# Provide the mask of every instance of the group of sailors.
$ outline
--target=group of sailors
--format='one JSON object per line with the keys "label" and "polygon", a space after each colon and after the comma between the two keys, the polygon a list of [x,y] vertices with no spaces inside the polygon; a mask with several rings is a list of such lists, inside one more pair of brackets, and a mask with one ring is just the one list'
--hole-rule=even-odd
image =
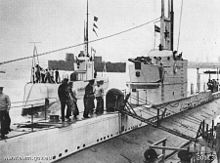
{"label": "group of sailors", "polygon": [[60,83],[60,77],[58,69],[54,70],[55,69],[44,69],[40,66],[38,64],[34,67],[32,67],[32,79],[33,83]]}
{"label": "group of sailors", "polygon": [[210,89],[212,93],[215,92],[217,92],[219,87],[219,82],[214,79],[210,80],[212,79],[209,79],[207,84],[208,88],[209,91]]}
{"label": "group of sailors", "polygon": [[[94,113],[95,112],[97,115],[103,114],[104,110],[104,102],[103,98],[104,94],[104,90],[101,85],[103,84],[103,81],[97,81],[97,85],[98,86],[94,87],[95,81],[94,79],[91,80],[89,80],[89,82],[85,88],[85,92],[83,100],[84,104],[84,110],[83,117],[86,118],[90,118],[89,114],[90,115],[92,116]],[[79,110],[78,110],[76,94],[77,93],[73,92],[73,82],[67,82],[69,81],[66,77],[62,82],[58,89],[58,95],[60,100],[61,106],[61,119],[64,123],[65,119],[65,118],[69,120],[67,121],[71,121],[70,117],[73,115],[73,116],[76,120],[79,114]],[[97,102],[95,111],[94,110],[95,106],[95,101],[94,103],[95,98]],[[66,111],[66,115],[65,112],[65,108],[67,108]]]}
{"label": "group of sailors", "polygon": [[[70,117],[73,112],[74,117],[76,118],[79,113],[78,107],[77,105],[77,101],[76,94],[72,91],[73,83],[74,82],[68,82],[68,80],[66,77],[62,82],[58,89],[58,95],[60,100],[61,106],[61,118],[63,122],[65,119],[65,116],[68,120],[69,120]],[[65,114],[65,109],[67,106],[66,115],[66,117]]]}
{"label": "group of sailors", "polygon": [[103,81],[97,81],[97,85],[94,90],[94,86],[95,80],[90,80],[88,84],[85,88],[85,92],[83,100],[84,100],[84,110],[83,117],[86,118],[90,118],[89,115],[93,116],[92,115],[94,114],[94,110],[95,106],[94,102],[95,98],[97,102],[96,107],[95,114],[99,115],[103,114],[104,110],[104,102],[103,98],[104,94],[104,90],[102,86],[101,86],[103,83]]}
{"label": "group of sailors", "polygon": [[[67,82],[70,81],[66,78],[65,77],[58,89],[58,95],[60,100],[61,106],[61,118],[64,123],[66,117],[69,121],[71,121],[70,117],[72,116],[76,119],[79,114],[79,110],[77,105],[77,101],[76,94],[73,90],[73,82]],[[104,94],[104,90],[102,87],[103,81],[97,81],[97,84],[95,88],[94,85],[95,81],[94,79],[89,81],[89,82],[85,88],[85,94],[83,99],[84,101],[84,110],[83,117],[86,118],[90,118],[89,115],[93,116],[95,105],[94,100],[96,99],[97,102],[95,112],[98,116],[99,115],[103,114],[104,110],[104,102],[103,98]],[[11,124],[11,120],[9,115],[9,111],[11,106],[11,102],[9,96],[3,93],[3,88],[4,87],[0,86],[0,120],[1,126],[0,131],[1,135],[1,139],[5,139],[7,134],[11,131],[10,124]],[[67,107],[66,112],[66,116],[65,113],[65,108]]]}

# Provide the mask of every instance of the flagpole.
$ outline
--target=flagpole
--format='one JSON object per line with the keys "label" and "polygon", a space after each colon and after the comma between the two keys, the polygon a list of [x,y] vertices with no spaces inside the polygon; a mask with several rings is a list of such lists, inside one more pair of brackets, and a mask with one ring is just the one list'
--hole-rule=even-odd
{"label": "flagpole", "polygon": [[[87,48],[86,39],[87,41],[86,36],[87,38],[86,33],[86,23],[84,19],[84,44],[85,42],[84,47],[84,52],[86,53],[86,48],[87,50],[86,46]],[[86,55],[87,54],[85,54],[85,55]]]}
{"label": "flagpole", "polygon": [[89,38],[88,31],[88,14],[89,16],[88,11],[88,0],[87,1],[87,13],[86,26],[86,51],[87,55],[86,53],[87,57],[89,57],[89,50],[88,52],[89,48],[88,41],[89,40],[88,36]]}
{"label": "flagpole", "polygon": [[156,47],[156,37],[155,24],[154,25],[154,49],[156,49],[155,45]]}
{"label": "flagpole", "polygon": [[160,40],[161,50],[166,49],[165,45],[164,34],[164,27],[165,29],[164,25],[165,27],[164,21],[165,23],[164,18],[164,0],[161,0],[161,11],[160,26]]}
{"label": "flagpole", "polygon": [[[92,59],[91,61],[92,65],[92,80],[94,76],[94,60]],[[91,48],[91,58],[92,56],[92,46]]]}

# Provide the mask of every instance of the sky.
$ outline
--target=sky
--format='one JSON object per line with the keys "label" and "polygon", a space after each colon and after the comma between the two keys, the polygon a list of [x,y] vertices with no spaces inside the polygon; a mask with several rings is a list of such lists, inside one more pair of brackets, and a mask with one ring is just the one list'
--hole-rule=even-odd
{"label": "sky", "polygon": [[[39,53],[50,51],[78,44],[83,42],[84,21],[86,17],[86,0],[0,0],[0,62],[32,55],[33,51],[33,42],[41,42],[36,44]],[[183,0],[183,9],[179,45],[179,51],[183,53],[183,57],[191,61],[207,61],[214,62],[218,60],[220,49],[220,21],[219,17],[220,7],[220,0]],[[92,40],[116,33],[143,23],[147,22],[160,16],[160,0],[89,0],[89,39]],[[153,48],[154,42],[154,37],[153,24],[148,25],[126,33],[117,36],[90,44],[96,51],[96,55],[102,56],[104,61],[125,61],[129,58],[146,55]],[[177,49],[177,44],[179,29],[179,25],[181,5],[181,0],[174,0],[175,23],[174,48]],[[73,53],[76,55],[83,49],[83,45],[79,47],[41,57],[40,58],[41,62],[51,59],[65,59],[65,53]],[[98,16],[97,27],[98,38],[92,31],[93,17]]]}

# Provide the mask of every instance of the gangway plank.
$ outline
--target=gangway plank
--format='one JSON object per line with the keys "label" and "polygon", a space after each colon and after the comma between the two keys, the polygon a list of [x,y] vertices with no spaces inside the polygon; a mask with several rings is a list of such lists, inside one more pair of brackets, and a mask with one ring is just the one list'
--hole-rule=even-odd
{"label": "gangway plank", "polygon": [[117,110],[123,114],[125,114],[134,118],[138,120],[154,127],[160,129],[169,133],[185,139],[196,142],[197,140],[197,135],[195,138],[188,135],[182,133],[176,130],[171,129],[167,127],[163,126],[159,123],[164,117],[166,110],[166,108],[160,116],[159,111],[159,109],[158,108],[157,116],[147,119],[137,114],[132,107],[128,102],[128,100],[130,96],[130,94],[127,94],[124,101],[124,106]]}

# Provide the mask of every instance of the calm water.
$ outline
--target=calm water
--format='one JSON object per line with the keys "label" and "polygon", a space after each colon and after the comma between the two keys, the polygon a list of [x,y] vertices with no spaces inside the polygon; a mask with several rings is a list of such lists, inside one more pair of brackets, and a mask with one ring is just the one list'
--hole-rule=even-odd
{"label": "calm water", "polygon": [[[24,87],[27,82],[30,81],[30,71],[31,63],[29,63],[17,62],[19,63],[4,65],[0,67],[0,71],[4,71],[7,73],[0,73],[0,85],[2,85],[5,87],[4,92],[10,96],[12,102],[12,106],[14,106],[11,110],[12,121],[15,122],[21,121],[27,119],[20,116],[21,112],[21,107],[22,103],[20,103],[23,99],[23,97]],[[98,73],[98,75],[104,75],[108,77],[109,79],[109,89],[112,88],[116,88],[122,90],[126,89],[126,82],[129,81],[129,77],[128,72],[124,73]],[[190,89],[190,84],[193,83],[195,87],[196,85],[196,69],[188,69],[188,92]],[[208,75],[201,74],[201,90],[203,90],[203,86],[205,83],[205,86],[208,79]],[[212,75],[213,79],[218,77],[216,75]],[[205,70],[201,68],[200,73],[201,73]]]}

